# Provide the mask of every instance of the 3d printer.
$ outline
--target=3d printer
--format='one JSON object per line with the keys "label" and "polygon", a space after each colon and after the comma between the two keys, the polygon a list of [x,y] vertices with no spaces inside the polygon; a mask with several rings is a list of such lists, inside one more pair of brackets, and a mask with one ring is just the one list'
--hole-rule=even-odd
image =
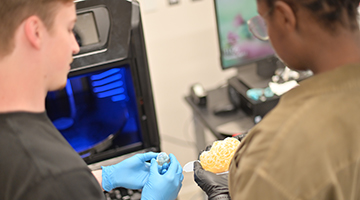
{"label": "3d printer", "polygon": [[115,159],[113,163],[119,162],[130,154],[134,153],[152,151],[160,151],[160,143],[147,58],[139,6],[138,2],[123,0],[87,0],[85,1],[77,1],[77,20],[74,30],[75,35],[80,47],[80,52],[74,58],[68,78],[68,82],[64,90],[53,92],[49,92],[46,99],[46,108],[48,115],[56,127],[73,147],[93,169],[101,166],[95,164]]}

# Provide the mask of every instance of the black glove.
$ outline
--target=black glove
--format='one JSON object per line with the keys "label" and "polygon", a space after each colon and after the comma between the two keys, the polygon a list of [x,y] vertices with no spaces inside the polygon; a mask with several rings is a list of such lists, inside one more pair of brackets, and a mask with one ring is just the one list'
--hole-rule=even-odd
{"label": "black glove", "polygon": [[[230,200],[228,185],[228,173],[224,174],[220,174],[218,175],[208,171],[204,170],[199,162],[194,162],[194,179],[195,181],[202,190],[208,195],[208,199],[211,200]],[[244,133],[236,136],[234,136],[234,138],[239,140],[240,142],[247,134],[248,133]],[[199,159],[201,154],[201,153],[205,151],[209,151],[211,149],[212,145],[208,145],[205,149],[199,153]]]}
{"label": "black glove", "polygon": [[247,134],[247,132],[241,134],[239,134],[235,136],[233,136],[234,138],[240,141],[242,141],[242,140]]}
{"label": "black glove", "polygon": [[199,162],[194,162],[194,179],[195,181],[198,185],[207,195],[209,200],[230,200],[228,185],[228,173],[222,174],[218,174],[218,175],[208,171],[204,170]]}

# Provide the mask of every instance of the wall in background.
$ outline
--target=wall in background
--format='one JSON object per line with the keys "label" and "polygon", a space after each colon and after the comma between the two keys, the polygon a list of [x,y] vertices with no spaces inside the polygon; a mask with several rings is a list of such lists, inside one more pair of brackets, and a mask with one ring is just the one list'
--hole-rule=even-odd
{"label": "wall in background", "polygon": [[[185,147],[193,144],[194,133],[191,119],[192,115],[191,110],[185,102],[184,97],[189,94],[189,89],[191,85],[197,82],[201,83],[206,89],[211,89],[226,83],[226,80],[235,74],[235,69],[230,69],[222,72],[220,64],[214,7],[213,0],[181,0],[176,4],[170,5],[167,0],[139,0],[143,22],[146,45],[151,75],[160,134],[162,140],[167,140],[167,144],[171,143],[174,145],[162,145],[162,150],[171,153],[176,145]],[[182,165],[196,157],[197,152],[193,152],[193,155],[175,154]]]}

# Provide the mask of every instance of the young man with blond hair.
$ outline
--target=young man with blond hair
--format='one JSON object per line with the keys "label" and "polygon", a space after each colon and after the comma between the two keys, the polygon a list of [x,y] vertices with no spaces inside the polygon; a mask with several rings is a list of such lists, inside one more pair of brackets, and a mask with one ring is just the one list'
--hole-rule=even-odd
{"label": "young man with blond hair", "polygon": [[[0,200],[46,200],[50,199],[67,200],[92,199],[97,200],[105,198],[102,189],[108,191],[118,187],[126,187],[130,189],[142,189],[142,199],[156,200],[175,199],[180,189],[183,178],[181,166],[174,155],[170,154],[171,162],[165,174],[159,174],[158,166],[154,158],[159,154],[151,152],[134,156],[114,165],[105,167],[96,173],[97,180],[85,163],[54,126],[46,115],[45,106],[45,99],[48,92],[61,89],[65,86],[73,54],[79,53],[79,48],[72,31],[76,21],[76,9],[73,0],[1,0],[0,5],[0,161]],[[151,160],[151,164],[146,162]]]}

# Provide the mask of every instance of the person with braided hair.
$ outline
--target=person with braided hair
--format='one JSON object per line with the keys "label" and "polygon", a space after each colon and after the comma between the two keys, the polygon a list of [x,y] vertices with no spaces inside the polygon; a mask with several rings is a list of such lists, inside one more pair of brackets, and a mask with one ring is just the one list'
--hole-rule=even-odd
{"label": "person with braided hair", "polygon": [[[262,40],[269,40],[280,59],[290,68],[294,70],[311,70],[315,75],[303,81],[296,87],[284,94],[280,99],[278,105],[265,116],[262,121],[252,128],[241,142],[231,162],[228,174],[217,175],[203,169],[199,163],[194,163],[194,177],[196,182],[207,194],[209,199],[258,200],[268,199],[275,200],[295,199],[308,200],[351,200],[360,199],[360,121],[360,34],[358,20],[358,12],[359,0],[257,0],[257,7],[259,15],[249,20],[249,27],[254,36]],[[262,32],[258,30],[267,30]]]}

